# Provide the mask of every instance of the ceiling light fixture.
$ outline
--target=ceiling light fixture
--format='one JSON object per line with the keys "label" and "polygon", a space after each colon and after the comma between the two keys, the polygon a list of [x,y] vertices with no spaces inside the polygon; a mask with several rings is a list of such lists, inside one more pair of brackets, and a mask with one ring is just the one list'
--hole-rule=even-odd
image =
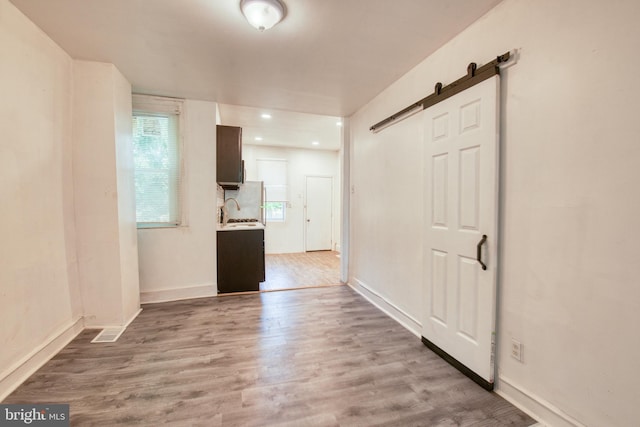
{"label": "ceiling light fixture", "polygon": [[317,141],[313,141],[311,144],[315,146],[319,145],[319,142]]}
{"label": "ceiling light fixture", "polygon": [[261,113],[261,117],[264,119],[271,119],[272,117],[271,115],[267,113],[263,113],[262,115]]}
{"label": "ceiling light fixture", "polygon": [[250,25],[261,31],[271,28],[283,19],[285,15],[285,8],[283,3],[279,0],[241,0],[240,5],[242,12]]}
{"label": "ceiling light fixture", "polygon": [[342,127],[342,121],[338,121],[337,120],[336,125],[340,127],[341,125]]}
{"label": "ceiling light fixture", "polygon": [[262,141],[263,139],[262,137],[258,136],[253,139],[256,141]]}

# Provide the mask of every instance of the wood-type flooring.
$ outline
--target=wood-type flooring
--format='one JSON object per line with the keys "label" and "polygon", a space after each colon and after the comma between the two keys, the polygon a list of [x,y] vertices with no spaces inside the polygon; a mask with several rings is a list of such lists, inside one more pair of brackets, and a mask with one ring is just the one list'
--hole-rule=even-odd
{"label": "wood-type flooring", "polygon": [[365,300],[348,286],[328,287],[198,299],[148,305],[116,343],[90,344],[97,331],[86,330],[7,398],[4,403],[69,403],[73,426],[158,425],[193,426],[528,426],[535,423],[532,419],[495,394],[485,391],[422,345],[419,339]]}
{"label": "wood-type flooring", "polygon": [[340,284],[340,262],[339,253],[334,251],[316,251],[302,253],[280,254],[266,254],[265,259],[265,282],[260,284],[260,291],[266,291],[323,286]]}

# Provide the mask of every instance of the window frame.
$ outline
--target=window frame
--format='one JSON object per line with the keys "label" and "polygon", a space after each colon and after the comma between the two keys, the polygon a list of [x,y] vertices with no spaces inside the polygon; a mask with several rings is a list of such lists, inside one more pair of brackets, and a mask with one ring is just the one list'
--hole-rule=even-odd
{"label": "window frame", "polygon": [[[176,191],[177,203],[176,201],[177,217],[176,223],[172,221],[166,222],[138,222],[136,217],[136,225],[137,229],[154,229],[187,227],[186,203],[185,168],[186,170],[184,135],[184,99],[134,94],[132,97],[132,124],[134,115],[164,117],[175,116],[177,129],[176,136],[176,150],[178,159],[176,163],[178,170],[178,181]],[[135,183],[135,166],[133,166],[134,180]],[[134,143],[132,134],[132,151]]]}

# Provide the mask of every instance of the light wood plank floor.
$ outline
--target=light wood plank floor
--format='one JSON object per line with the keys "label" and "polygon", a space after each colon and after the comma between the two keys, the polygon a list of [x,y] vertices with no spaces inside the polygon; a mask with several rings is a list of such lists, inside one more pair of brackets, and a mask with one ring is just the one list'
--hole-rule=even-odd
{"label": "light wood plank floor", "polygon": [[340,284],[340,262],[339,253],[334,251],[317,251],[312,252],[285,254],[266,254],[265,259],[265,273],[266,281],[260,284],[260,291],[266,291],[323,286]]}
{"label": "light wood plank floor", "polygon": [[218,426],[530,426],[533,420],[496,395],[485,391],[423,346],[418,339],[346,286],[330,287],[191,300],[148,305],[116,343],[90,344],[96,331],[85,331],[6,399],[4,403],[70,403],[72,426],[141,425]]}

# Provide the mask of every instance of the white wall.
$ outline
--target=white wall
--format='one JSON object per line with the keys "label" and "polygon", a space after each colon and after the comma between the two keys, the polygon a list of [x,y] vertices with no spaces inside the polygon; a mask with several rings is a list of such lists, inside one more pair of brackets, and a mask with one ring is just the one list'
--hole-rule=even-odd
{"label": "white wall", "polygon": [[75,60],[74,65],[74,109],[73,154],[75,210],[79,272],[84,307],[85,325],[91,327],[117,326],[126,324],[139,308],[139,284],[137,272],[137,243],[135,231],[135,203],[133,189],[131,134],[131,89],[129,84],[112,64],[81,61]]}
{"label": "white wall", "polygon": [[[350,281],[369,287],[406,315],[408,321],[420,318],[422,287],[422,248],[421,244],[423,211],[422,180],[422,128],[419,116],[414,116],[376,135],[369,133],[368,128],[388,114],[378,111],[372,113],[360,112],[351,121],[352,136],[351,145],[351,226]],[[382,107],[389,105],[390,99],[381,98],[379,102]]]}
{"label": "white wall", "polygon": [[[497,359],[499,392],[554,425],[625,426],[636,424],[638,419],[640,342],[636,330],[640,320],[640,267],[639,234],[634,225],[640,214],[640,200],[637,196],[640,179],[640,147],[635,126],[640,88],[636,75],[640,60],[634,53],[640,49],[639,3],[632,0],[609,2],[507,0],[405,75],[352,117],[351,179],[355,187],[351,209],[351,281],[359,280],[415,319],[420,319],[422,308],[419,304],[422,280],[420,239],[412,238],[422,223],[422,127],[419,115],[375,135],[368,131],[369,126],[433,91],[434,82],[450,83],[465,73],[469,61],[483,62],[514,48],[519,49],[518,62],[504,70],[502,86],[502,186]],[[524,344],[524,363],[519,363],[508,356],[512,336]],[[407,225],[388,230],[401,214]]]}
{"label": "white wall", "polygon": [[124,322],[128,321],[140,308],[140,295],[139,276],[137,230],[135,200],[135,186],[132,131],[132,108],[131,85],[119,71],[114,67],[112,72],[113,86],[113,98],[115,126],[116,171],[117,175],[118,205],[119,250],[121,271],[122,298],[121,302]]}
{"label": "white wall", "polygon": [[141,298],[143,302],[153,302],[184,298],[215,295],[217,293],[216,264],[216,172],[215,165],[217,104],[211,102],[187,100],[184,105],[183,118],[183,151],[185,190],[183,205],[185,212],[186,224],[178,228],[144,229],[138,230]]}
{"label": "white wall", "polygon": [[[44,360],[42,354],[50,344],[53,352],[79,331],[74,325],[81,327],[82,308],[78,286],[73,213],[73,191],[71,155],[72,133],[72,59],[6,0],[0,0],[0,162],[0,278],[0,400]],[[53,342],[66,331],[70,333],[62,342]],[[35,363],[25,370],[20,370],[30,362]]]}
{"label": "white wall", "polygon": [[6,0],[0,0],[0,132],[3,136],[0,147],[0,196],[3,202],[0,217],[2,237],[0,251],[0,401],[86,327],[125,325],[139,311],[139,295],[132,152],[131,145],[131,86],[113,65],[73,60],[39,29]]}
{"label": "white wall", "polygon": [[257,180],[257,159],[285,159],[289,162],[287,168],[288,175],[289,205],[286,211],[286,219],[285,223],[269,222],[265,231],[265,251],[270,254],[281,253],[296,253],[305,251],[305,241],[304,202],[306,182],[305,176],[333,176],[333,215],[332,238],[333,246],[340,245],[340,171],[339,155],[338,151],[317,150],[250,145],[244,144],[243,149],[243,155],[248,181]]}

